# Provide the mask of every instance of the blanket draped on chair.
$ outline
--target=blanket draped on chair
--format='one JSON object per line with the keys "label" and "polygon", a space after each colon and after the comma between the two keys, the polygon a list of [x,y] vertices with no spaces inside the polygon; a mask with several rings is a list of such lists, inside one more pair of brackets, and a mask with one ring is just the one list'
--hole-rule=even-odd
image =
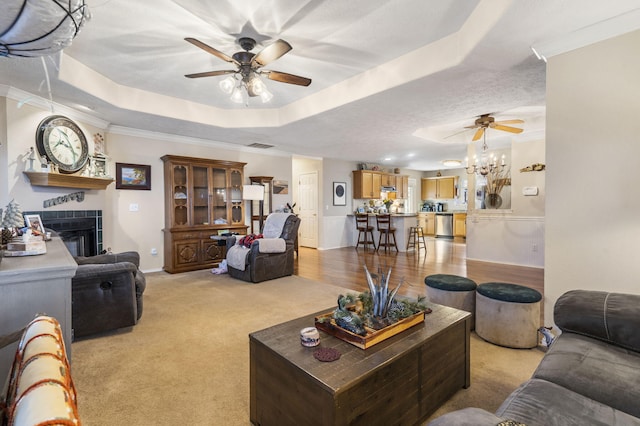
{"label": "blanket draped on chair", "polygon": [[227,251],[226,260],[227,258],[227,265],[240,270],[243,271],[245,270],[246,261],[246,257],[250,250],[250,249],[240,244],[236,244]]}

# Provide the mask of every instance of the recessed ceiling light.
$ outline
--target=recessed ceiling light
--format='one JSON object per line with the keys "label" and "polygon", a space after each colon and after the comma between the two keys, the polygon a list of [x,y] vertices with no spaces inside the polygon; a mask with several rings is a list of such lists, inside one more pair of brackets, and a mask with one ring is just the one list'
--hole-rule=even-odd
{"label": "recessed ceiling light", "polygon": [[389,161],[392,159],[388,157],[386,159],[385,157],[383,161]]}
{"label": "recessed ceiling light", "polygon": [[461,160],[443,160],[442,163],[445,166],[450,167],[454,167],[459,166],[463,163],[462,162]]}

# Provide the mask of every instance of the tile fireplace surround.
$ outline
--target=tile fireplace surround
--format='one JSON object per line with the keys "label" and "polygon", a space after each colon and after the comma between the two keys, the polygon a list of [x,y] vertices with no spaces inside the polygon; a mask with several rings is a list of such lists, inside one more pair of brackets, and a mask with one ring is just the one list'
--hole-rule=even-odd
{"label": "tile fireplace surround", "polygon": [[99,254],[103,250],[102,219],[102,210],[66,210],[64,211],[34,211],[24,212],[24,214],[38,214],[42,220],[44,227],[52,229],[58,233],[73,256],[89,256]]}

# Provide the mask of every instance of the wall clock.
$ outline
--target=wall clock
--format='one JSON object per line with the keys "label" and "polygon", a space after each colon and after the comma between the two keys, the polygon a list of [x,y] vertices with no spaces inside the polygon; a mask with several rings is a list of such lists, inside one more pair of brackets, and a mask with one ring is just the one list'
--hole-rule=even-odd
{"label": "wall clock", "polygon": [[83,132],[75,122],[63,116],[56,115],[45,118],[38,126],[36,133],[36,145],[40,155],[45,156],[52,162],[57,165],[61,173],[73,173],[82,169],[87,162],[89,154],[87,141]]}

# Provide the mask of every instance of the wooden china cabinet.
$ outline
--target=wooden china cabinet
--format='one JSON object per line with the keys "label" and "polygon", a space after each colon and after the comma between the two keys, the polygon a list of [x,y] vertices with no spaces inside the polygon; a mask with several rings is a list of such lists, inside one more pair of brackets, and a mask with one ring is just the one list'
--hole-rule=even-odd
{"label": "wooden china cabinet", "polygon": [[246,163],[169,155],[161,157],[164,163],[165,191],[164,265],[164,270],[170,273],[175,273],[215,267],[226,257],[226,247],[223,240],[217,240],[210,238],[224,232],[235,232],[246,235],[247,227],[244,222],[242,191],[244,167]]}

